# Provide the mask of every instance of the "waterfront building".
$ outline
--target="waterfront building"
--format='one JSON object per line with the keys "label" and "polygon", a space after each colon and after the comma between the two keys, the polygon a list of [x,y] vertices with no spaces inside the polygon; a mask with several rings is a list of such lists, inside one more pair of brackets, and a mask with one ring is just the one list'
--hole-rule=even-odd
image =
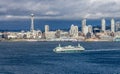
{"label": "waterfront building", "polygon": [[101,35],[100,38],[101,41],[113,41],[113,37],[108,35]]}
{"label": "waterfront building", "polygon": [[69,33],[64,31],[61,31],[60,36],[60,38],[69,38]]}
{"label": "waterfront building", "polygon": [[35,38],[37,39],[41,39],[42,38],[42,34],[41,30],[37,30],[36,32],[35,30]]}
{"label": "waterfront building", "polygon": [[115,34],[109,30],[105,30],[107,31],[103,33],[110,36],[112,36],[112,33]]}
{"label": "waterfront building", "polygon": [[56,38],[55,34],[57,33],[54,31],[50,31],[45,33],[45,38],[48,39],[52,39]]}
{"label": "waterfront building", "polygon": [[99,41],[112,41],[113,39],[113,37],[108,35],[106,34],[108,33],[104,33],[100,32],[102,33],[96,33],[96,37],[99,38]]}
{"label": "waterfront building", "polygon": [[57,32],[56,30],[56,34],[59,34],[59,38],[61,39],[65,38],[69,38],[69,33],[65,31],[58,30]]}
{"label": "waterfront building", "polygon": [[15,32],[7,32],[6,35],[6,39],[17,39],[17,33]]}
{"label": "waterfront building", "polygon": [[45,38],[48,39],[52,39],[56,38],[55,33],[56,35],[56,31],[50,31],[49,29],[49,25],[45,25]]}
{"label": "waterfront building", "polygon": [[[93,30],[91,25],[87,25],[89,26],[86,26],[86,30],[85,35],[86,35],[86,39],[91,38],[93,34]],[[88,30],[87,31],[87,29],[88,29]]]}
{"label": "waterfront building", "polygon": [[101,29],[104,33],[106,29],[106,22],[104,18],[101,20]]}
{"label": "waterfront building", "polygon": [[36,38],[34,36],[36,35],[34,35],[30,32],[29,31],[26,33],[26,37],[27,39],[31,39]]}
{"label": "waterfront building", "polygon": [[69,33],[65,31],[59,30],[57,30],[55,34],[56,38],[68,38],[69,37]]}
{"label": "waterfront building", "polygon": [[24,37],[24,32],[18,32],[17,35],[18,40],[19,39],[23,39]]}
{"label": "waterfront building", "polygon": [[81,26],[82,33],[85,33],[85,29],[84,29],[86,25],[86,19],[83,19],[82,22],[82,28]]}
{"label": "waterfront building", "polygon": [[111,19],[111,32],[115,32],[115,20],[113,19]]}
{"label": "waterfront building", "polygon": [[26,35],[26,39],[38,39],[42,38],[42,32],[39,30],[35,31],[33,32],[35,33],[29,32],[29,31],[24,34],[25,37]]}
{"label": "waterfront building", "polygon": [[55,36],[57,37],[55,38],[60,38],[61,36],[60,37],[61,33],[61,30],[56,30]]}

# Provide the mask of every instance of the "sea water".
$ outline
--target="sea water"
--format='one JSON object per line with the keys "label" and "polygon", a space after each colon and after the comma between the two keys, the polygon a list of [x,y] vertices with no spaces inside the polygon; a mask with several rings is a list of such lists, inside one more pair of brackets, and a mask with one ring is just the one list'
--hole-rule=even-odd
{"label": "sea water", "polygon": [[[0,74],[120,74],[120,42],[4,42],[0,42]],[[77,46],[78,43],[80,43],[86,50],[82,52],[78,53],[57,53],[53,52],[53,50],[59,43],[62,45],[60,46],[72,45]]]}

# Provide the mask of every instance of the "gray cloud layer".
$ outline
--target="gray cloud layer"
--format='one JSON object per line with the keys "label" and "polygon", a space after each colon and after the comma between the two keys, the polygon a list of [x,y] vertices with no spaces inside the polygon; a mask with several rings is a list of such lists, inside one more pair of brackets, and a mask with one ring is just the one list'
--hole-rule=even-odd
{"label": "gray cloud layer", "polygon": [[93,18],[110,17],[120,17],[120,0],[0,0],[0,17],[1,17],[0,19],[5,19],[22,18],[28,18],[31,13],[33,13],[38,17],[36,18],[45,19],[72,19],[89,18]]}

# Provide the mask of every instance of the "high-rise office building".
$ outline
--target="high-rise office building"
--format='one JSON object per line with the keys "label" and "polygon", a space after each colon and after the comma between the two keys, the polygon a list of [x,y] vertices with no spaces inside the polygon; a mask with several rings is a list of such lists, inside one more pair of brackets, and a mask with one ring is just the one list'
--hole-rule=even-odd
{"label": "high-rise office building", "polygon": [[45,38],[48,39],[54,39],[56,36],[55,37],[56,31],[50,31],[49,29],[49,25],[45,25]]}
{"label": "high-rise office building", "polygon": [[92,26],[90,25],[88,25],[88,32],[92,34],[93,32]]}
{"label": "high-rise office building", "polygon": [[86,26],[82,29],[84,29],[84,34],[85,36],[88,32],[88,26]]}
{"label": "high-rise office building", "polygon": [[113,19],[111,19],[111,32],[115,32],[115,20]]}
{"label": "high-rise office building", "polygon": [[48,32],[49,32],[49,25],[45,25],[45,33]]}
{"label": "high-rise office building", "polygon": [[101,29],[104,33],[106,29],[106,23],[105,19],[102,19],[101,22]]}
{"label": "high-rise office building", "polygon": [[74,26],[72,23],[70,30],[70,35],[73,37],[78,37],[78,26]]}
{"label": "high-rise office building", "polygon": [[75,30],[75,32],[74,36],[77,37],[78,37],[78,26],[74,26]]}
{"label": "high-rise office building", "polygon": [[34,14],[31,14],[31,32],[35,31],[34,30]]}
{"label": "high-rise office building", "polygon": [[115,32],[120,31],[120,22],[116,22],[116,23],[115,31],[117,31]]}
{"label": "high-rise office building", "polygon": [[74,25],[72,24],[70,28],[70,35],[73,36],[74,32]]}
{"label": "high-rise office building", "polygon": [[84,29],[86,25],[86,19],[83,19],[82,22],[82,28],[81,26],[82,33],[85,33],[85,29]]}

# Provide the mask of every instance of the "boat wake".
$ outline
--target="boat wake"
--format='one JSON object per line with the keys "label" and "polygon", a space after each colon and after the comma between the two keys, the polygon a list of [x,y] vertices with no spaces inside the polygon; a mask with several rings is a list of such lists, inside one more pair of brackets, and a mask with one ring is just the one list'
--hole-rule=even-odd
{"label": "boat wake", "polygon": [[120,51],[120,48],[116,48],[118,49],[98,49],[88,50],[84,50],[84,52],[96,52],[109,51]]}

